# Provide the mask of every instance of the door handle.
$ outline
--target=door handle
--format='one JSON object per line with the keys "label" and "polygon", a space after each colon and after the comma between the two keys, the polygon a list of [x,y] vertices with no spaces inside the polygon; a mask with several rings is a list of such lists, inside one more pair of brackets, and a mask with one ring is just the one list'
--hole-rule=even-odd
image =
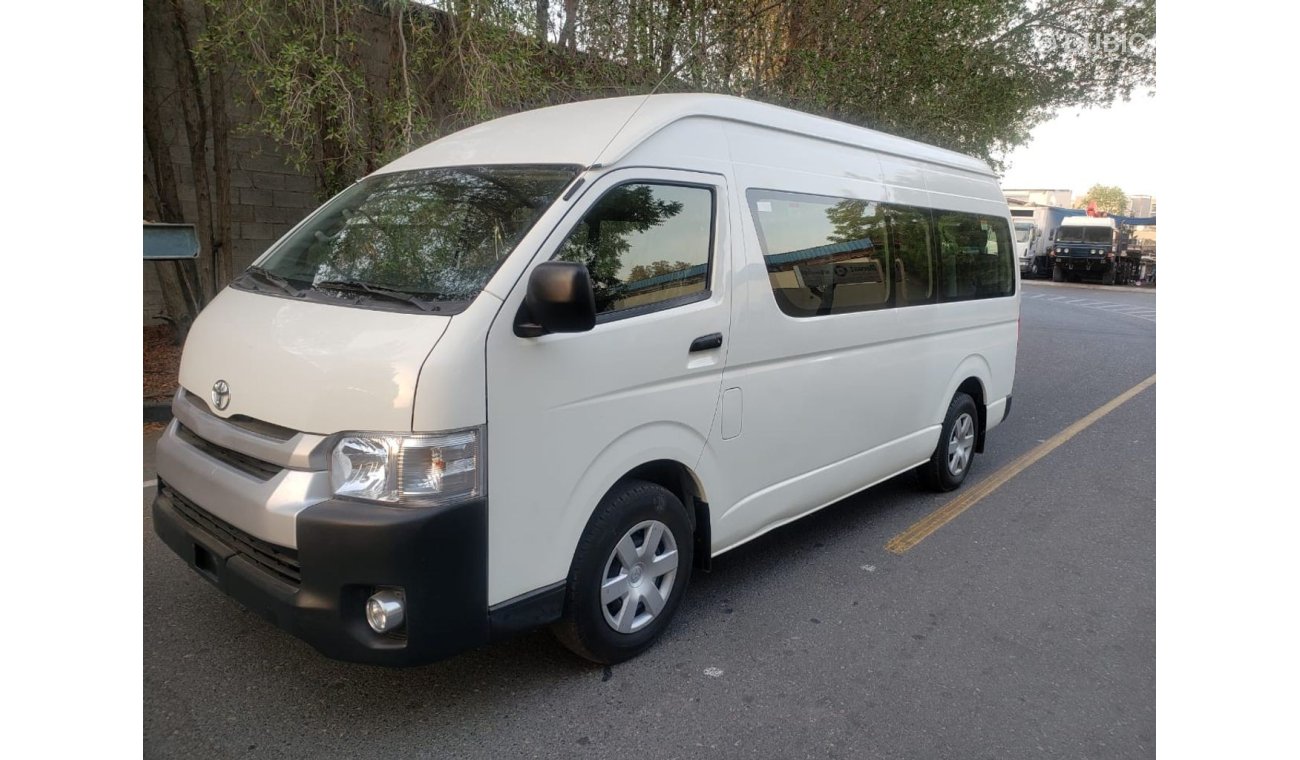
{"label": "door handle", "polygon": [[721,347],[723,343],[723,336],[720,332],[706,335],[694,339],[690,345],[689,351],[691,353],[716,349]]}

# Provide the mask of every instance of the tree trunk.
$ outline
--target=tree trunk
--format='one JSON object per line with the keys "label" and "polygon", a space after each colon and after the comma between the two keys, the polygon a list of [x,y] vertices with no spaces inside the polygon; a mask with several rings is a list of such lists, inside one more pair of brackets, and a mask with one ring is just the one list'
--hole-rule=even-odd
{"label": "tree trunk", "polygon": [[[218,46],[214,51],[208,78],[213,158],[213,171],[216,196],[214,212],[215,218],[212,233],[213,275],[214,291],[228,284],[233,275],[231,174],[229,144],[230,124],[226,96],[226,68],[223,56]],[[210,25],[214,22],[212,4],[204,3],[205,22]]]}
{"label": "tree trunk", "polygon": [[[176,177],[164,131],[150,53],[156,53],[158,42],[150,23],[150,16],[146,13],[144,28],[144,46],[146,57],[143,68],[143,126],[146,167],[144,178],[146,221],[177,223],[183,221],[183,213],[178,193]],[[194,284],[182,261],[156,261],[154,267],[159,279],[166,319],[173,328],[172,340],[178,345],[182,344],[189,328],[202,306]]]}
{"label": "tree trunk", "polygon": [[540,47],[545,48],[548,40],[549,24],[549,0],[536,0],[536,31],[538,42]]}
{"label": "tree trunk", "polygon": [[562,48],[566,48],[570,50],[576,50],[576,22],[578,7],[578,0],[564,0],[565,18],[559,43]]}
{"label": "tree trunk", "polygon": [[636,22],[637,10],[637,4],[636,0],[628,0],[627,4],[626,33],[624,54],[627,65],[632,66],[637,62],[636,41],[637,26]]}
{"label": "tree trunk", "polygon": [[668,0],[668,8],[663,39],[660,48],[659,75],[664,78],[672,71],[674,63],[675,42],[681,23],[682,4],[683,0]]}
{"label": "tree trunk", "polygon": [[200,260],[209,266],[199,266],[204,301],[210,300],[216,293],[216,281],[213,276],[213,231],[211,197],[207,151],[208,118],[198,71],[191,48],[188,19],[181,0],[171,0],[172,15],[179,40],[176,71],[179,86],[178,94],[182,107],[192,166],[197,208],[197,230],[200,246]]}

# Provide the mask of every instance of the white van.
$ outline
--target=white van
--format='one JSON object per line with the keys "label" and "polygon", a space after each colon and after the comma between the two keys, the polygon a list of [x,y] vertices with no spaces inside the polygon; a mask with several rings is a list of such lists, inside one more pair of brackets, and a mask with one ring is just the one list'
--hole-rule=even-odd
{"label": "white van", "polygon": [[173,418],[158,446],[155,530],[186,562],[228,594],[333,658],[388,664],[424,663],[529,628],[551,623],[564,643],[592,661],[617,662],[643,651],[667,626],[695,570],[747,540],[913,468],[941,491],[960,486],[991,429],[1009,412],[1018,338],[1019,292],[1008,208],[993,172],[980,160],[889,135],[742,99],[708,95],[662,95],[581,102],[514,115],[464,130],[415,151],[348,188],[290,231],[202,312],[185,345]]}

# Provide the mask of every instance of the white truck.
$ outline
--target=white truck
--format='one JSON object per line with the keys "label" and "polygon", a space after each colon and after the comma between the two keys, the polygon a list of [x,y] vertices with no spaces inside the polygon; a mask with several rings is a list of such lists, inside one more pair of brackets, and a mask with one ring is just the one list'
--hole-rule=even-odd
{"label": "white truck", "polygon": [[1029,275],[1032,269],[1032,258],[1031,251],[1033,244],[1040,236],[1038,228],[1033,219],[1013,219],[1013,240],[1017,259],[1022,275]]}
{"label": "white truck", "polygon": [[[1058,227],[1078,211],[1056,206],[1021,205],[1010,207],[1009,211],[1016,231],[1017,246],[1022,275],[1026,277],[1041,278],[1049,276],[1053,270],[1050,253],[1053,249]],[[1023,253],[1019,249],[1022,226],[1032,226],[1032,230],[1028,235]]]}

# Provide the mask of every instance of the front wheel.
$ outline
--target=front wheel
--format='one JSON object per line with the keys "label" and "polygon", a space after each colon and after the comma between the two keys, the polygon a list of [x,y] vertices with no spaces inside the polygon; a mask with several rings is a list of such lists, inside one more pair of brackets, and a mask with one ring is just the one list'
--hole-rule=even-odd
{"label": "front wheel", "polygon": [[1065,282],[1065,273],[1062,267],[1058,264],[1053,266],[1052,273],[1052,282]]}
{"label": "front wheel", "polygon": [[639,480],[625,480],[614,487],[601,502],[579,541],[568,580],[563,618],[552,628],[559,641],[578,655],[598,663],[611,664],[630,659],[648,648],[667,626],[688,587],[693,561],[693,536],[686,509],[673,493],[659,485]]}
{"label": "front wheel", "polygon": [[974,400],[966,393],[958,392],[953,397],[943,423],[939,442],[929,462],[921,467],[920,472],[923,481],[930,489],[941,492],[951,491],[959,487],[965,479],[973,462],[978,426],[978,412]]}
{"label": "front wheel", "polygon": [[1106,268],[1102,276],[1102,285],[1116,285],[1116,268],[1114,264],[1112,264]]}

